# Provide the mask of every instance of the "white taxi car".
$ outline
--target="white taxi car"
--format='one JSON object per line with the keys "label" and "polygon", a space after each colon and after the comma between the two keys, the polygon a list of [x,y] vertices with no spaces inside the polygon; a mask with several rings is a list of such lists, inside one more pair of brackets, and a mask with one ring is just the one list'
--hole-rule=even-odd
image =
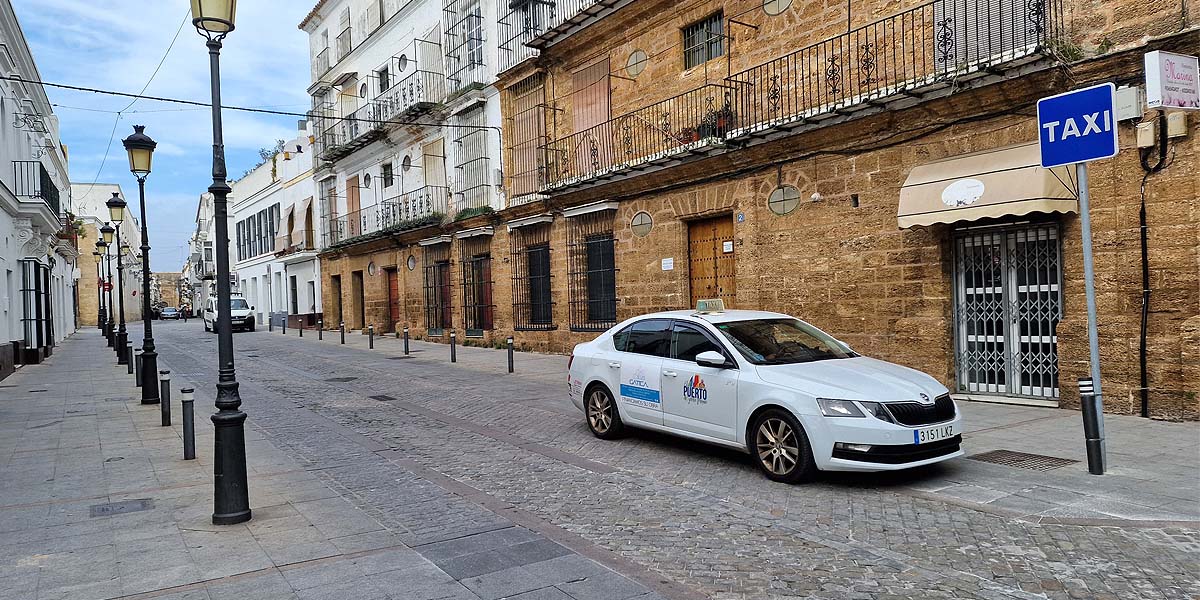
{"label": "white taxi car", "polygon": [[912,369],[860,355],[821,330],[786,314],[724,309],[719,301],[701,301],[700,310],[652,313],[624,321],[592,341],[575,346],[569,364],[570,399],[583,413],[592,433],[602,439],[616,438],[625,427],[648,428],[752,453],[767,478],[788,483],[802,481],[818,470],[855,471],[897,470],[929,464],[961,456],[962,419],[947,389],[932,377]]}

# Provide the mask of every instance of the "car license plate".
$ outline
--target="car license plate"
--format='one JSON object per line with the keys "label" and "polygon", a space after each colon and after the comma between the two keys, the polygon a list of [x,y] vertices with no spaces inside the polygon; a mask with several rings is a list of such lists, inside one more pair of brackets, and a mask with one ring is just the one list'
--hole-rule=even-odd
{"label": "car license plate", "polygon": [[940,426],[930,427],[922,429],[914,430],[914,444],[923,444],[942,440],[950,438],[955,435],[953,425],[942,425]]}

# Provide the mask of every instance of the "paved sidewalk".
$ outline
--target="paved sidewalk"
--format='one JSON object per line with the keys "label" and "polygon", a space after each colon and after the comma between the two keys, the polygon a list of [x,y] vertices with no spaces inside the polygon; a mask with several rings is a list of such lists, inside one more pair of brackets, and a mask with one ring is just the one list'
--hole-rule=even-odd
{"label": "paved sidewalk", "polygon": [[[829,474],[826,479],[839,484],[883,485],[892,490],[1000,515],[1033,521],[1088,525],[1123,524],[1136,520],[1147,526],[1166,525],[1200,527],[1200,423],[1174,423],[1120,415],[1105,415],[1108,470],[1102,477],[1088,474],[1081,415],[1078,411],[958,400],[966,421],[964,444],[967,458],[916,471],[865,475]],[[560,393],[567,369],[567,356],[520,352],[515,355],[517,377],[546,384],[549,393]],[[507,351],[459,345],[456,367],[491,375],[507,374]],[[1067,461],[1047,470],[1035,470],[969,459],[996,450],[1016,451]],[[449,347],[445,344],[410,341],[411,358],[449,364]],[[402,342],[389,335],[376,335],[374,352],[393,357],[404,355]],[[345,348],[364,350],[369,346],[367,336],[347,331]],[[325,332],[323,344],[340,345],[337,331]],[[316,342],[316,331],[306,331],[304,339],[293,342]],[[560,408],[571,415],[579,414],[563,399]],[[295,338],[297,331],[288,329],[287,336]],[[524,393],[537,395],[531,388]],[[271,335],[282,336],[278,329]]]}
{"label": "paved sidewalk", "polygon": [[[182,461],[180,389],[190,383],[187,373],[174,374],[173,427],[161,427],[159,406],[142,406],[131,378],[96,330],[85,330],[65,341],[46,364],[25,367],[0,384],[0,542],[0,598],[19,600],[168,598],[178,600],[240,598],[263,599],[473,599],[507,597],[535,600],[662,598],[644,584],[621,575],[572,549],[604,557],[603,552],[564,532],[560,534],[518,514],[484,510],[452,492],[454,483],[388,454],[388,446],[354,443],[354,433],[299,408],[274,421],[260,409],[246,431],[252,521],[237,526],[212,526],[212,389],[196,387],[197,461]],[[390,472],[390,493],[404,514],[406,526],[385,525],[347,499],[347,490],[334,488],[321,472],[334,467],[345,476],[369,461]],[[320,446],[321,463],[280,450],[260,429],[269,426]],[[676,598],[691,595],[647,577],[644,569],[630,568],[634,575]],[[433,520],[433,507],[457,508],[454,520]]]}

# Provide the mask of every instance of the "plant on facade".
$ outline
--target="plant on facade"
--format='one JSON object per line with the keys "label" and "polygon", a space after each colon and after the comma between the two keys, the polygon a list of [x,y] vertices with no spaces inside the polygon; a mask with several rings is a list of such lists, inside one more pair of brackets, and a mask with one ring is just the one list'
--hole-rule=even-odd
{"label": "plant on facade", "polygon": [[479,207],[467,208],[460,211],[455,216],[454,221],[461,221],[475,216],[487,214],[492,214],[495,212],[493,208],[489,206],[483,206]]}
{"label": "plant on facade", "polygon": [[243,173],[243,178],[248,175],[253,171],[267,162],[272,160],[276,155],[282,152],[286,141],[282,139],[277,139],[275,145],[271,148],[262,147],[258,151],[260,160]]}

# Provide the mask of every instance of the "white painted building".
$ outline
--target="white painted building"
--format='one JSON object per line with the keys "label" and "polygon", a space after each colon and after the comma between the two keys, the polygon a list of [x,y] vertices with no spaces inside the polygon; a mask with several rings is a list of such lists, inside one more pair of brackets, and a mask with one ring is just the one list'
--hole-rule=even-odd
{"label": "white painted building", "polygon": [[[38,363],[51,354],[55,345],[76,330],[77,242],[69,215],[72,210],[66,151],[59,140],[59,124],[43,87],[5,80],[0,81],[0,380],[21,364]],[[39,82],[40,75],[9,0],[0,0],[0,73]]]}
{"label": "white painted building", "polygon": [[496,18],[497,3],[477,0],[321,0],[299,26],[309,34],[312,63],[312,116],[318,162],[316,166],[321,248],[350,245],[354,239],[381,231],[401,229],[433,219],[452,219],[463,211],[501,209],[500,104],[494,81],[498,60]]}
{"label": "white painted building", "polygon": [[[195,218],[196,228],[189,240],[189,254],[182,271],[191,290],[190,305],[193,315],[198,317],[210,295],[215,295],[216,277],[216,224],[213,195],[205,191],[199,198]],[[236,256],[232,235],[233,225],[232,211],[227,211],[229,254],[231,266],[231,284],[236,285],[237,279],[234,264]],[[228,198],[228,202],[232,203],[232,198]]]}
{"label": "white painted building", "polygon": [[256,325],[264,326],[270,318],[278,326],[287,318],[291,327],[315,325],[321,309],[319,265],[316,256],[314,217],[315,186],[312,177],[313,148],[306,124],[302,121],[299,136],[286,142],[283,150],[231,185],[233,189],[231,196],[233,250],[238,288],[254,308]]}

